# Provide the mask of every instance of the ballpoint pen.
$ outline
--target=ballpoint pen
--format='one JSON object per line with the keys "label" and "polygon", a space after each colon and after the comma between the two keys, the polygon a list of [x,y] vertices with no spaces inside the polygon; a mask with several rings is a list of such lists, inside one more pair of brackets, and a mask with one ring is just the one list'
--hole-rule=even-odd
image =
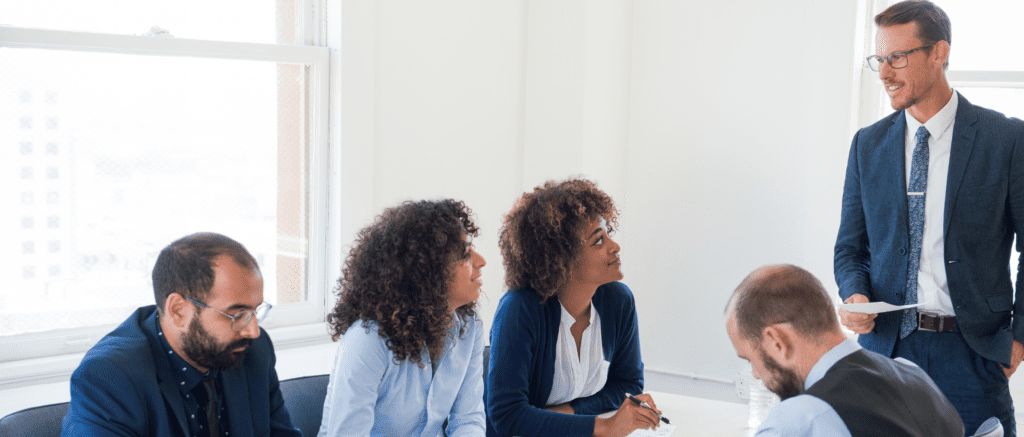
{"label": "ballpoint pen", "polygon": [[661,421],[665,422],[666,424],[670,424],[670,420],[665,417],[659,413],[656,412],[650,405],[645,402],[641,401],[632,395],[626,392],[627,397],[633,402],[640,407],[648,409],[655,413],[659,417]]}

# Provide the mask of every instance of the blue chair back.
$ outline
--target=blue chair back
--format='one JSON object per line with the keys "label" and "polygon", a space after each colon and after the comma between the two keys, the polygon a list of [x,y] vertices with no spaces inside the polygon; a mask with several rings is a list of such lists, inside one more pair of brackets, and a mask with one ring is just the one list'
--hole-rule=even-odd
{"label": "blue chair back", "polygon": [[329,375],[324,374],[290,379],[281,381],[280,388],[293,425],[301,430],[304,437],[316,436],[320,427],[329,379]]}
{"label": "blue chair back", "polygon": [[25,409],[8,415],[0,419],[0,437],[59,437],[61,433],[62,421],[67,412],[69,403],[65,402]]}

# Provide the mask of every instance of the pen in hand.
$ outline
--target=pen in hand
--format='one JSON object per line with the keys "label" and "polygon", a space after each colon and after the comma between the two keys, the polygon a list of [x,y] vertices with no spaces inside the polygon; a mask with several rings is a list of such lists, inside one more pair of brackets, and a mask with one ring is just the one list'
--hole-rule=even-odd
{"label": "pen in hand", "polygon": [[626,392],[626,396],[633,402],[637,405],[643,408],[650,410],[655,413],[659,417],[661,421],[665,422],[666,424],[670,424],[670,421],[665,417],[659,413],[656,412],[650,405],[645,402],[641,401],[632,395]]}

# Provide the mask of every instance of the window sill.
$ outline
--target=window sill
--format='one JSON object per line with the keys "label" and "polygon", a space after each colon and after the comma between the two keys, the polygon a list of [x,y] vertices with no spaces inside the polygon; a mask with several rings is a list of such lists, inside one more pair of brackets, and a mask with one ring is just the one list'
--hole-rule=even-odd
{"label": "window sill", "polygon": [[[73,371],[77,368],[85,353],[68,354],[0,363],[0,390],[4,390],[35,385],[68,381]],[[275,351],[330,343],[331,339],[324,322],[304,325],[281,327],[268,329],[269,334],[274,343]]]}

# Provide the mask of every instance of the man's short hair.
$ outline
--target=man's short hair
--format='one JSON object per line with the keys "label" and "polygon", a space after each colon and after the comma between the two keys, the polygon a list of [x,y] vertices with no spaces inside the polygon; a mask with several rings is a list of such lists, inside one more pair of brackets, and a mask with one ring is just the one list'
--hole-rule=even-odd
{"label": "man's short hair", "polygon": [[[912,22],[917,23],[917,37],[926,45],[934,44],[941,40],[951,44],[951,23],[949,18],[943,10],[929,0],[906,0],[892,5],[882,12],[875,16],[875,23],[880,27],[886,27],[905,24]],[[943,65],[943,69],[948,69],[948,56]]]}
{"label": "man's short hair", "polygon": [[214,284],[214,259],[222,255],[230,256],[239,266],[259,274],[259,268],[256,261],[243,245],[232,239],[223,235],[214,233],[196,233],[178,239],[166,247],[160,252],[152,272],[153,289],[157,307],[162,311],[167,297],[173,292],[205,303]]}
{"label": "man's short hair", "polygon": [[809,339],[840,330],[831,299],[819,280],[811,273],[797,266],[785,264],[759,268],[746,277],[733,293],[726,308],[726,312],[732,311],[740,334],[748,340],[757,341],[761,339],[764,328],[779,323],[790,323],[798,333]]}

